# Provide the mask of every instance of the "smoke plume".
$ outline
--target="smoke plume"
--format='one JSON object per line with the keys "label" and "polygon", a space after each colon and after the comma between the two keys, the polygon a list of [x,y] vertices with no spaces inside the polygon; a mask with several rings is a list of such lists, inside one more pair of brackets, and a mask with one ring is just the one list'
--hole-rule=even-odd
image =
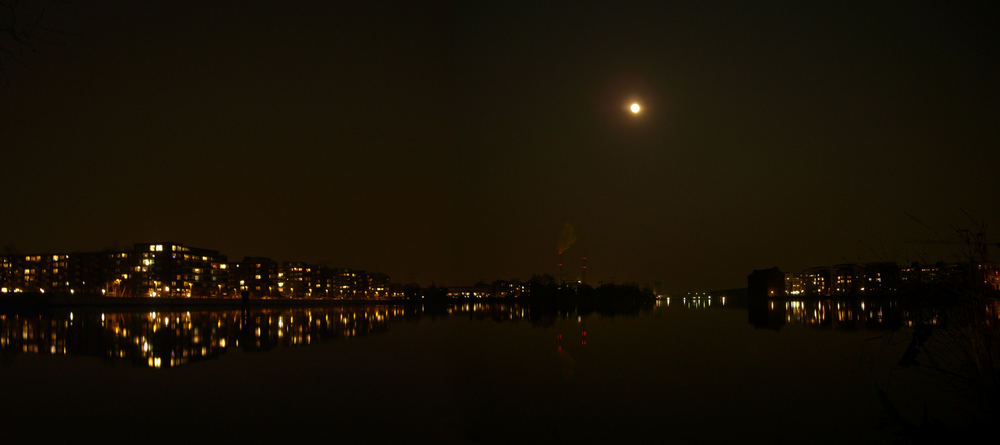
{"label": "smoke plume", "polygon": [[577,240],[574,227],[569,223],[565,223],[560,232],[557,249],[559,255],[560,255],[570,248]]}

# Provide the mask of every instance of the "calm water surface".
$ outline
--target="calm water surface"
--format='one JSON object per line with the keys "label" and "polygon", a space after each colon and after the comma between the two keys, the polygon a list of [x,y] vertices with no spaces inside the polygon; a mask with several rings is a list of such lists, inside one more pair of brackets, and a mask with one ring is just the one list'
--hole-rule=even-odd
{"label": "calm water surface", "polygon": [[432,309],[413,306],[360,306],[239,311],[171,310],[154,312],[67,308],[40,312],[7,312],[0,316],[0,344],[4,390],[0,415],[8,437],[27,439],[67,436],[76,437],[136,434],[154,441],[183,441],[190,438],[258,441],[265,437],[375,440],[421,439],[442,442],[545,442],[672,441],[887,442],[908,437],[905,422],[920,423],[927,415],[952,429],[976,413],[960,391],[939,375],[896,365],[910,339],[907,316],[890,303],[780,302],[762,315],[715,299],[659,301],[656,308],[633,316],[545,312],[515,305],[462,304]]}

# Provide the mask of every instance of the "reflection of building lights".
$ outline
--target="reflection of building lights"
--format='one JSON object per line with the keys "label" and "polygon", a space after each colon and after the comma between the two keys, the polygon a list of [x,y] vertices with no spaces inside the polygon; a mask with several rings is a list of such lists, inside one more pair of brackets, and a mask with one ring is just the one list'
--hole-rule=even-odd
{"label": "reflection of building lights", "polygon": [[[323,313],[265,310],[262,315],[249,320],[250,326],[239,327],[247,321],[232,313],[213,313],[206,319],[190,312],[148,312],[138,317],[99,312],[100,326],[115,339],[106,352],[106,358],[138,358],[145,366],[156,367],[156,355],[164,356],[159,345],[171,344],[169,353],[159,362],[163,368],[181,366],[211,355],[218,347],[226,348],[228,341],[223,338],[232,331],[215,331],[219,328],[248,329],[259,332],[259,340],[250,344],[261,348],[275,341],[284,345],[311,344],[314,333],[318,340],[332,333],[337,336],[350,337],[367,334],[387,320],[405,314],[405,310],[394,308],[370,308],[356,311],[331,311]],[[48,353],[55,344],[54,353],[67,353],[67,348],[56,342],[56,333],[52,339],[27,344],[24,350],[28,353]],[[524,310],[501,305],[489,307],[483,304],[470,305],[470,310],[490,312],[498,310],[506,316],[526,315]],[[25,341],[36,337],[34,329],[25,329]],[[338,316],[347,325],[342,327],[335,324]],[[132,324],[133,332],[131,336],[124,327]],[[73,327],[66,312],[66,328]],[[295,325],[294,316],[300,316],[300,325]],[[268,336],[263,335],[263,326],[268,326]],[[0,336],[0,346],[5,346],[4,337]],[[291,315],[290,322],[284,319],[284,315]],[[24,342],[18,342],[16,348],[20,349]],[[284,328],[275,329],[279,322]],[[5,317],[0,314],[0,325]],[[63,323],[52,324],[61,328]]]}

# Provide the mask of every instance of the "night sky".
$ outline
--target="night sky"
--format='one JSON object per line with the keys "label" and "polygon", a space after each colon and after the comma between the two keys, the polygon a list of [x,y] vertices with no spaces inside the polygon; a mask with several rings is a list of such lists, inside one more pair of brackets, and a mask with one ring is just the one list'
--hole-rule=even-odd
{"label": "night sky", "polygon": [[[777,265],[786,270],[843,262],[956,260],[960,246],[913,241],[953,239],[954,229],[985,221],[992,239],[1000,238],[998,124],[997,9],[989,2],[931,6],[921,2],[875,5],[865,2],[698,2],[650,7],[608,3],[418,2],[413,3],[104,1],[50,5],[30,51],[0,32],[0,47],[15,49],[17,61],[6,57],[0,81],[0,243],[22,252],[93,250],[145,241],[168,240],[220,250],[232,259],[254,254],[387,272],[395,281],[457,285],[554,271],[560,231],[570,223],[578,240],[565,254],[571,267],[582,254],[590,257],[590,280],[661,282],[667,291],[744,286],[749,270]],[[644,111],[634,117],[625,108],[636,100]]]}

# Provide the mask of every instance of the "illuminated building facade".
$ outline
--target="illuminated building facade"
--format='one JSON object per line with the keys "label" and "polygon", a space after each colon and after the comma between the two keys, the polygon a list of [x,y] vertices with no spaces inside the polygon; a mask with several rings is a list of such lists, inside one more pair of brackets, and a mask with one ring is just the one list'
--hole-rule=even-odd
{"label": "illuminated building facade", "polygon": [[889,262],[880,262],[865,264],[863,274],[863,285],[859,291],[869,294],[891,294],[897,292],[900,286],[900,268],[897,264]]}
{"label": "illuminated building facade", "polygon": [[803,291],[805,295],[818,296],[829,296],[830,294],[832,273],[829,267],[822,266],[818,267],[813,267],[806,270],[802,273],[803,279]]}
{"label": "illuminated building facade", "polygon": [[380,273],[370,273],[360,270],[345,268],[332,268],[307,264],[302,262],[284,262],[279,268],[277,275],[276,282],[279,295],[286,298],[326,298],[349,299],[379,299],[399,297],[403,296],[402,292],[393,291],[388,275]]}
{"label": "illuminated building facade", "polygon": [[28,255],[24,256],[10,256],[7,260],[12,266],[10,277],[5,287],[10,288],[9,292],[36,292],[43,288],[42,281],[43,270],[41,266],[41,256]]}
{"label": "illuminated building facade", "polygon": [[240,262],[232,263],[228,266],[230,271],[229,280],[229,287],[232,291],[233,295],[238,296],[243,291],[248,291],[250,296],[255,298],[277,296],[280,290],[278,286],[279,270],[278,263],[269,258],[261,257],[246,257]]}
{"label": "illuminated building facade", "polygon": [[217,297],[227,295],[228,267],[226,257],[213,250],[190,247],[174,243],[166,243],[160,244],[145,243],[137,244],[134,249],[138,262],[134,267],[134,271],[138,278],[138,294],[153,297],[189,298],[194,296],[201,297]]}
{"label": "illuminated building facade", "polygon": [[860,266],[856,264],[839,264],[832,267],[832,285],[831,294],[837,296],[854,295],[861,291],[863,287],[863,277]]}
{"label": "illuminated building facade", "polygon": [[177,243],[136,243],[133,248],[70,254],[58,253],[0,256],[0,293],[59,294],[120,297],[182,298],[217,297],[237,298],[246,290],[253,298],[326,298],[383,299],[403,296],[403,291],[392,289],[388,275],[344,268],[331,268],[299,262],[279,263],[264,257],[246,257],[242,261],[230,263],[219,251],[192,247]]}
{"label": "illuminated building facade", "polygon": [[922,264],[916,262],[901,268],[901,278],[902,282],[908,285],[929,284],[937,282],[941,271],[940,265]]}
{"label": "illuminated building facade", "polygon": [[4,282],[0,286],[0,291],[7,289],[6,293],[35,292],[43,293],[47,292],[72,293],[77,292],[74,288],[76,281],[74,277],[75,273],[70,269],[70,254],[33,254],[31,255],[6,255],[2,261]]}
{"label": "illuminated building facade", "polygon": [[968,287],[970,283],[979,283],[992,291],[1000,291],[1000,265],[990,263],[973,265],[968,263],[913,264],[901,266],[891,262],[878,262],[861,265],[855,264],[839,264],[831,267],[825,266],[813,267],[798,273],[785,273],[784,278],[784,293],[790,296],[829,297],[892,295],[901,291],[927,287],[962,289]]}
{"label": "illuminated building facade", "polygon": [[381,298],[390,296],[391,288],[389,276],[383,273],[364,273],[366,288],[366,298]]}
{"label": "illuminated building facade", "polygon": [[107,293],[108,284],[113,280],[111,268],[113,252],[89,252],[87,253],[75,253],[68,256],[68,269],[70,274],[67,278],[72,285],[72,293],[80,292],[84,294],[95,295],[99,294],[103,295]]}
{"label": "illuminated building facade", "polygon": [[139,296],[139,275],[135,270],[137,260],[138,256],[130,249],[126,250],[118,250],[107,253],[108,259],[107,283],[103,294],[110,297],[132,297]]}
{"label": "illuminated building facade", "polygon": [[362,272],[346,268],[338,268],[332,270],[333,284],[338,295],[344,298],[360,298],[362,295],[363,283]]}
{"label": "illuminated building facade", "polygon": [[785,274],[785,290],[788,295],[796,296],[804,294],[804,285],[803,274],[799,273],[790,272]]}
{"label": "illuminated building facade", "polygon": [[514,281],[498,280],[490,284],[481,283],[474,286],[450,287],[447,289],[446,296],[453,298],[471,299],[494,298],[516,298],[527,296],[529,291],[529,283]]}
{"label": "illuminated building facade", "polygon": [[314,280],[313,267],[303,262],[283,262],[279,268],[278,277],[278,289],[281,296],[287,298],[296,298],[311,297],[313,292],[313,284]]}
{"label": "illuminated building facade", "polygon": [[13,292],[12,284],[13,282],[14,264],[13,257],[4,256],[0,256],[0,285],[4,286],[0,288],[0,292],[4,293]]}
{"label": "illuminated building facade", "polygon": [[309,295],[312,297],[338,297],[339,295],[336,291],[334,275],[331,268],[324,266],[313,266],[308,274]]}
{"label": "illuminated building facade", "polygon": [[528,294],[529,284],[524,282],[500,280],[494,282],[493,285],[495,295],[500,298],[519,298]]}
{"label": "illuminated building facade", "polygon": [[490,289],[484,286],[474,286],[470,287],[452,287],[448,288],[446,295],[451,298],[470,299],[490,298],[494,296]]}

